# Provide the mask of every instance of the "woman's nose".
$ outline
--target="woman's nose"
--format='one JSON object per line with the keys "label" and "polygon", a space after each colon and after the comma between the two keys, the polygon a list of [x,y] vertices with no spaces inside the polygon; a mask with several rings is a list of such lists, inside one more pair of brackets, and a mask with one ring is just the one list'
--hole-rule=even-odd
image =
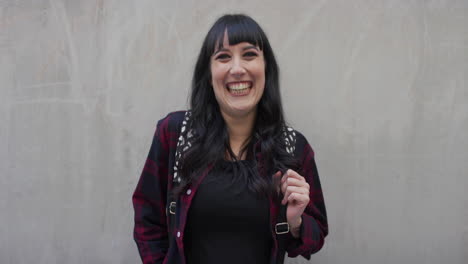
{"label": "woman's nose", "polygon": [[230,74],[235,75],[241,75],[245,73],[246,71],[244,67],[239,59],[234,59],[232,62],[231,68],[230,70]]}

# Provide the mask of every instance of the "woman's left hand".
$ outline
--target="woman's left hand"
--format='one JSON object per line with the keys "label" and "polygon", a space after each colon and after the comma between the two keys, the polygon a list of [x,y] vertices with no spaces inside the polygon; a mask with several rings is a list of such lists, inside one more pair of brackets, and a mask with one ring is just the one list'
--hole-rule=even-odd
{"label": "woman's left hand", "polygon": [[290,226],[291,232],[294,237],[299,237],[299,232],[302,221],[301,216],[309,202],[309,193],[310,187],[303,176],[302,176],[295,171],[290,169],[288,169],[281,179],[281,189],[283,196],[282,204],[285,205],[287,204],[287,212],[286,214],[288,223]]}

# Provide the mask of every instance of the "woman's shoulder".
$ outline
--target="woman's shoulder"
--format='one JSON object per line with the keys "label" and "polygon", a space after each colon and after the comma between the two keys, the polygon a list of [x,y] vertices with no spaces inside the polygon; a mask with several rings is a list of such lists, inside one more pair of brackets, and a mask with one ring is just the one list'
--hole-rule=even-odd
{"label": "woman's shoulder", "polygon": [[312,147],[309,143],[309,142],[303,133],[292,127],[286,125],[285,129],[286,133],[286,137],[289,138],[291,142],[294,147],[294,151],[296,155],[298,155],[303,154],[304,150],[306,150],[310,151],[313,156],[314,152],[312,148]]}
{"label": "woman's shoulder", "polygon": [[180,110],[178,111],[174,111],[169,113],[164,117],[158,121],[158,127],[165,130],[172,131],[176,131],[180,130],[181,127],[184,120],[189,112],[190,111],[184,110]]}

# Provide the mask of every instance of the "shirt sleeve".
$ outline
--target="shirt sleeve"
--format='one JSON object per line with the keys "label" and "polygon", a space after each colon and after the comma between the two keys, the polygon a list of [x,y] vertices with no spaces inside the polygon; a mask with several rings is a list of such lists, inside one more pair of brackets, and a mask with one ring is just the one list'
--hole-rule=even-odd
{"label": "shirt sleeve", "polygon": [[298,144],[303,146],[298,149],[300,160],[302,163],[302,175],[310,186],[310,200],[302,215],[302,223],[300,231],[300,237],[296,239],[290,235],[289,242],[286,249],[289,257],[295,257],[300,255],[309,260],[311,255],[320,250],[324,244],[324,239],[328,233],[328,227],[326,210],[323,195],[313,151],[311,147],[303,136],[299,134],[298,139]]}
{"label": "shirt sleeve", "polygon": [[168,235],[165,208],[167,198],[168,156],[170,152],[166,117],[166,120],[159,121],[154,136],[148,156],[135,191],[132,198],[134,209],[134,219],[135,223],[134,230],[134,239],[137,245],[143,264],[149,264],[162,263],[166,255],[168,248]]}

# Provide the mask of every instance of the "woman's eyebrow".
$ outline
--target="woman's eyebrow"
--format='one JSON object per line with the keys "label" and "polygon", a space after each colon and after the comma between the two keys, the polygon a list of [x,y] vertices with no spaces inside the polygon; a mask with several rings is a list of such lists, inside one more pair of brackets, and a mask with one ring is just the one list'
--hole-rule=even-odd
{"label": "woman's eyebrow", "polygon": [[226,48],[222,48],[216,51],[215,52],[213,55],[213,56],[220,52],[226,51],[230,51]]}
{"label": "woman's eyebrow", "polygon": [[[259,51],[258,47],[257,47],[253,45],[249,45],[244,47],[243,46],[242,51],[244,51],[250,49],[254,49],[258,51]],[[213,55],[214,57],[217,53],[221,52],[228,51],[230,50],[226,48],[222,48],[216,51],[215,52]]]}
{"label": "woman's eyebrow", "polygon": [[249,49],[253,49],[252,48],[258,51],[260,50],[255,46],[253,45],[251,45],[244,47],[242,50],[244,51]]}

